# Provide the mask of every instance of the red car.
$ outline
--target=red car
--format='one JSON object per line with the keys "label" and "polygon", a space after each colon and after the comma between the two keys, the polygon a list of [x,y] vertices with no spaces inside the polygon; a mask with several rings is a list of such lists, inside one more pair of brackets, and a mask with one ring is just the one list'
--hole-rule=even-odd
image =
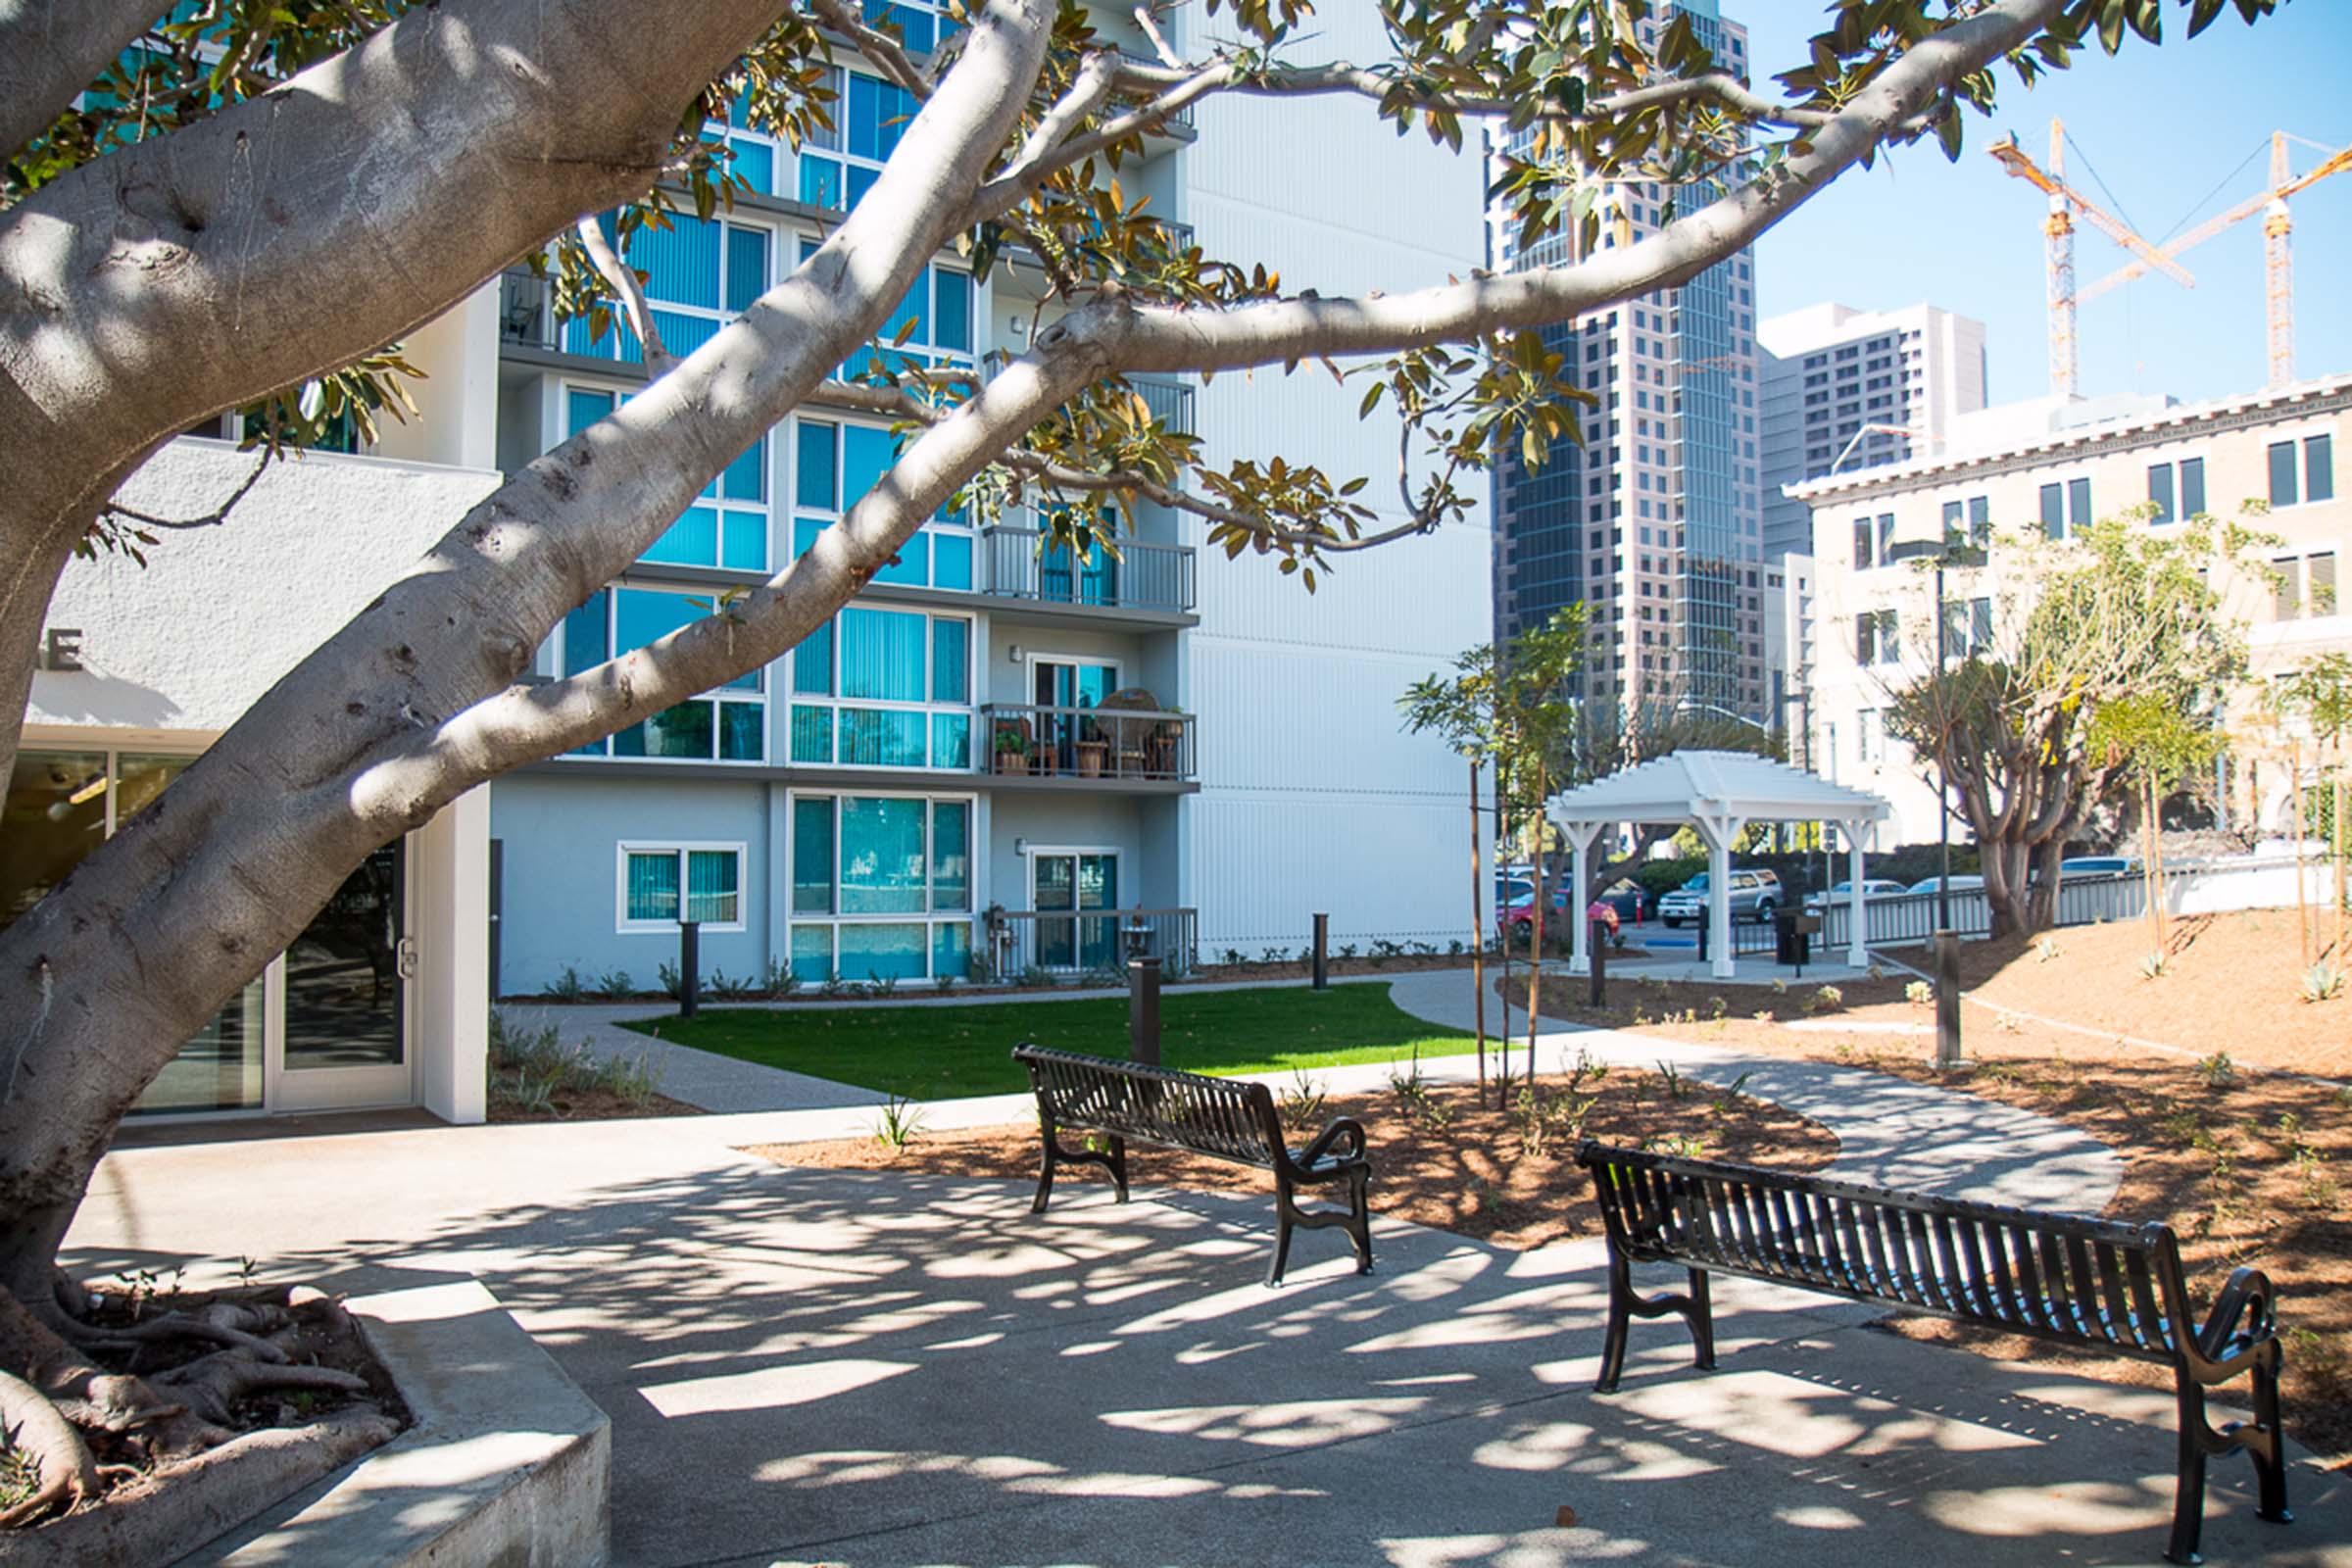
{"label": "red car", "polygon": [[[1639,923],[1642,917],[1644,895],[1639,885],[1625,879],[1604,890],[1587,908],[1587,918],[1605,923],[1614,934],[1624,922]],[[1498,928],[1515,937],[1526,937],[1532,929],[1535,904],[1531,895],[1498,913]],[[1555,929],[1566,919],[1567,890],[1561,886],[1548,889],[1551,904],[1546,915],[1546,929]]]}

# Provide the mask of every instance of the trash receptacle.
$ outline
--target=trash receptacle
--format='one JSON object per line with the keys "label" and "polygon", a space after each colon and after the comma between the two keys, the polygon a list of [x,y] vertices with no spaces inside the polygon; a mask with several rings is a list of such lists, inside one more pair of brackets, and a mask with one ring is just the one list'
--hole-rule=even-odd
{"label": "trash receptacle", "polygon": [[1818,914],[1800,909],[1783,909],[1776,914],[1776,962],[1800,967],[1810,960],[1810,941],[1821,928],[1821,918]]}

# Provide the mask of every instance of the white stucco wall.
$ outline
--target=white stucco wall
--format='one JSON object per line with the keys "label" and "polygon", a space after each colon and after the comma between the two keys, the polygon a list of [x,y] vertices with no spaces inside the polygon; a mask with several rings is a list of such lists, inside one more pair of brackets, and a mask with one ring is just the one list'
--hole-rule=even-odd
{"label": "white stucco wall", "polygon": [[[63,575],[44,624],[81,630],[80,671],[36,673],[27,717],[30,726],[111,726],[146,731],[218,732],[418,559],[424,549],[500,481],[492,471],[317,454],[273,466],[220,526],[162,533],[142,565],[119,554],[73,562]],[[197,516],[217,507],[248,474],[254,458],[228,443],[185,438],[171,443],[124,485],[124,505],[162,516]]]}

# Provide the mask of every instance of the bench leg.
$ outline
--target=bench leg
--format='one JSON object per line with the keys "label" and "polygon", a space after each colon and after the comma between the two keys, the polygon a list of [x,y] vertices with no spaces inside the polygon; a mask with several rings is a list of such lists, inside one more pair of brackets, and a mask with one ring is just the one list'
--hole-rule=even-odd
{"label": "bench leg", "polygon": [[1703,1269],[1691,1268],[1689,1273],[1690,1306],[1686,1315],[1694,1342],[1694,1367],[1703,1370],[1714,1370],[1717,1364],[1711,1313],[1711,1300],[1708,1275]]}
{"label": "bench leg", "polygon": [[1038,1187],[1032,1201],[1032,1214],[1043,1214],[1047,1209],[1055,1172],[1057,1152],[1053,1130],[1050,1124],[1043,1130],[1041,1165]]}
{"label": "bench leg", "polygon": [[1616,1393],[1622,1375],[1627,1348],[1633,1298],[1630,1277],[1630,1266],[1623,1254],[1612,1248],[1609,1255],[1607,1324],[1600,1369],[1594,1387],[1596,1394]]}
{"label": "bench leg", "polygon": [[2201,1564],[2200,1548],[2207,1463],[2205,1401],[2203,1391],[2185,1368],[2177,1369],[2178,1418],[2178,1471],[2174,1518],[2165,1557],[2176,1564]]}
{"label": "bench leg", "polygon": [[1292,1240],[1294,1224],[1288,1192],[1277,1192],[1277,1230],[1274,1251],[1265,1282],[1268,1288],[1279,1286],[1282,1280]]}
{"label": "bench leg", "polygon": [[1129,1200],[1129,1193],[1125,1144],[1123,1138],[1113,1137],[1109,1139],[1109,1155],[1106,1166],[1114,1182],[1117,1202],[1123,1204]]}
{"label": "bench leg", "polygon": [[1357,1274],[1367,1275],[1373,1272],[1371,1238],[1369,1232],[1368,1198],[1368,1169],[1359,1167],[1350,1174],[1352,1223],[1349,1230],[1357,1254]]}
{"label": "bench leg", "polygon": [[2258,1490],[2257,1517],[2271,1522],[2289,1523],[2293,1517],[2288,1504],[2278,1389],[2281,1354],[2275,1340],[2252,1369],[2254,1417],[2257,1433],[2247,1438],[2248,1447],[2257,1472]]}

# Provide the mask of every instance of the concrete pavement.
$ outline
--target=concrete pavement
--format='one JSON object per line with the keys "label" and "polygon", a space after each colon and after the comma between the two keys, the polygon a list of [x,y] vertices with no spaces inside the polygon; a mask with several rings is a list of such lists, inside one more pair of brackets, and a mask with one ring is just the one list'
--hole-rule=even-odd
{"label": "concrete pavement", "polygon": [[[1271,1226],[1264,1199],[1144,1190],[1124,1208],[1078,1185],[1033,1219],[1025,1182],[775,1168],[737,1145],[870,1123],[871,1107],[839,1103],[760,1114],[633,1122],[389,1131],[126,1150],[108,1158],[70,1244],[75,1266],[99,1273],[198,1255],[359,1291],[477,1274],[612,1419],[614,1556],[634,1568],[782,1563],[1370,1564],[1539,1568],[1575,1563],[2152,1563],[2163,1545],[2173,1452],[2170,1395],[2023,1371],[1861,1327],[1867,1311],[1813,1296],[1733,1284],[1718,1293],[1722,1369],[1698,1375],[1674,1322],[1636,1325],[1632,1375],[1617,1396],[1588,1393],[1601,1339],[1602,1250],[1589,1242],[1518,1253],[1394,1221],[1376,1224],[1377,1275],[1353,1276],[1335,1232],[1302,1235],[1284,1290],[1258,1285]],[[2252,1521],[2249,1466],[2215,1462],[2208,1560],[2352,1565],[2352,1507],[2344,1479],[2297,1468],[2291,1528]],[[1991,1134],[1953,1127],[1939,1165],[1947,1184],[1996,1193],[2032,1184]],[[1538,1045],[1643,1058],[1703,1049],[1583,1032]],[[1862,1101],[1838,1130],[1860,1140],[1872,1120],[1950,1113],[1932,1101]],[[1402,976],[1398,1001],[1412,1011],[1469,1004],[1465,988]],[[1776,1084],[1775,1095],[1855,1099],[1836,1069]],[[936,1124],[1009,1117],[1002,1099],[932,1106]],[[1938,1163],[1888,1145],[1864,1166]],[[2087,1198],[2099,1172],[2076,1164],[2067,1190]],[[1686,1068],[1712,1077],[1737,1063],[1688,1054]]]}

